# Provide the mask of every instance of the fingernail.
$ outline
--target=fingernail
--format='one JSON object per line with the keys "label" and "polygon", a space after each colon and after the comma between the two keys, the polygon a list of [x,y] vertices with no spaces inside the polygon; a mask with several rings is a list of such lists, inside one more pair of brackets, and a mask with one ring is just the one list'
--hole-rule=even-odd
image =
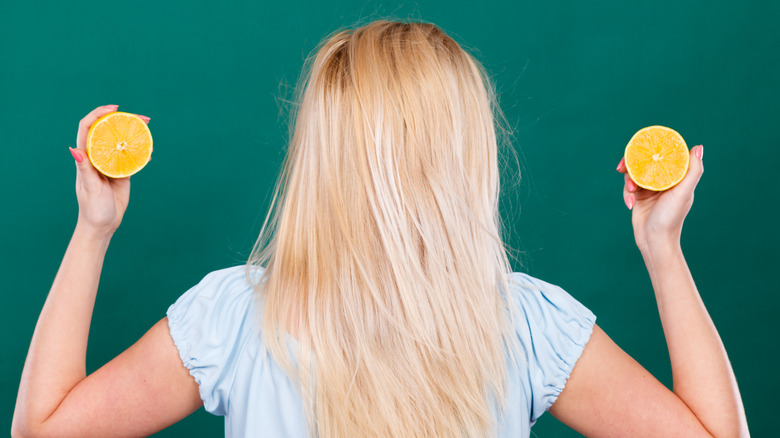
{"label": "fingernail", "polygon": [[629,210],[632,210],[632,208],[634,205],[635,201],[633,196],[629,196],[627,200],[627,202]]}
{"label": "fingernail", "polygon": [[82,162],[83,158],[72,148],[70,146],[69,149],[73,157],[78,163]]}
{"label": "fingernail", "polygon": [[623,163],[623,159],[624,161],[623,157],[617,166],[616,170],[619,171],[620,168]]}
{"label": "fingernail", "polygon": [[703,155],[703,145],[699,145],[695,153],[698,158],[701,159],[702,159]]}
{"label": "fingernail", "polygon": [[151,120],[149,119],[151,118],[143,115],[138,114],[137,116],[147,121]]}

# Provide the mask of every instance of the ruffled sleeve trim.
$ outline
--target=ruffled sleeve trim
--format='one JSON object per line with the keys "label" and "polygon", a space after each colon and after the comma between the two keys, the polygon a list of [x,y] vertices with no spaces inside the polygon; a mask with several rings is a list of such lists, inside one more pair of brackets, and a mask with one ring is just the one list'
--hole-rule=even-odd
{"label": "ruffled sleeve trim", "polygon": [[[175,309],[167,313],[169,330],[174,343],[178,351],[183,364],[187,369],[198,385],[200,398],[204,403],[204,408],[208,402],[209,397],[203,384],[204,371],[193,361],[190,344],[187,337],[186,330],[182,327],[181,316],[181,312],[177,312]],[[207,407],[207,411],[211,412]]]}
{"label": "ruffled sleeve trim", "polygon": [[513,273],[510,278],[510,284],[517,312],[516,333],[524,351],[524,356],[527,361],[529,385],[531,390],[530,419],[532,424],[554,404],[567,382],[575,365],[591,336],[596,317],[592,312],[560,287],[543,281],[523,273]]}
{"label": "ruffled sleeve trim", "polygon": [[255,312],[253,288],[246,282],[244,265],[211,272],[200,282],[182,295],[167,311],[169,331],[183,364],[196,381],[205,410],[215,415],[226,416],[229,406],[230,393],[235,376],[236,365],[241,359],[241,351],[249,338],[254,335],[252,323],[246,324]]}

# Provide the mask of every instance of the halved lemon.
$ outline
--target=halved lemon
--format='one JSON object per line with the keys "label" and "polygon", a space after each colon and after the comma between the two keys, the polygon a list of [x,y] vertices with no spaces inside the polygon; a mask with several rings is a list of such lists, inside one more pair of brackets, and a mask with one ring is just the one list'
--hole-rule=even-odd
{"label": "halved lemon", "polygon": [[89,130],[87,138],[87,154],[93,166],[100,172],[109,177],[116,178],[128,177],[140,171],[149,161],[153,148],[151,132],[145,122],[134,114],[122,112],[113,112],[101,117],[93,123]]}
{"label": "halved lemon", "polygon": [[690,158],[689,151],[683,137],[676,131],[670,128],[662,126],[650,126],[640,130],[633,135],[625,149],[624,161],[628,173],[631,178],[638,186],[655,191],[663,191],[671,188],[680,182],[687,172]]}

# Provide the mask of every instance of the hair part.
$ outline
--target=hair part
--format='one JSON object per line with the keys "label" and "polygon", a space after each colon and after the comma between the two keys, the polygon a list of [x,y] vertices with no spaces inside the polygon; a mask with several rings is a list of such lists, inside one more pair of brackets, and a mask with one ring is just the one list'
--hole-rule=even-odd
{"label": "hair part", "polygon": [[[255,267],[265,268],[256,286],[262,305],[262,336],[269,351],[299,387],[312,436],[329,437],[356,436],[417,437],[492,436],[505,398],[507,347],[515,344],[505,292],[510,265],[503,240],[498,206],[499,170],[497,120],[502,121],[490,81],[481,64],[434,24],[379,21],[351,30],[337,31],[320,45],[302,73],[290,145],[267,217],[247,263],[249,272]],[[285,339],[294,334],[300,347],[295,365]]]}

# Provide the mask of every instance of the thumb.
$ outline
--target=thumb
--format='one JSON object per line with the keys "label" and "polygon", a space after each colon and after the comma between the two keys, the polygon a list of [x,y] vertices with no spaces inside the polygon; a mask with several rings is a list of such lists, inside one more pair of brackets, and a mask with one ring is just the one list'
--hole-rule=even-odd
{"label": "thumb", "polygon": [[94,168],[87,155],[82,149],[68,147],[76,163],[77,171],[84,181],[85,188],[88,188],[95,184],[100,183],[101,178],[96,169]]}
{"label": "thumb", "polygon": [[703,173],[703,145],[693,146],[689,152],[690,156],[689,167],[685,176],[679,185],[683,191],[693,193]]}

